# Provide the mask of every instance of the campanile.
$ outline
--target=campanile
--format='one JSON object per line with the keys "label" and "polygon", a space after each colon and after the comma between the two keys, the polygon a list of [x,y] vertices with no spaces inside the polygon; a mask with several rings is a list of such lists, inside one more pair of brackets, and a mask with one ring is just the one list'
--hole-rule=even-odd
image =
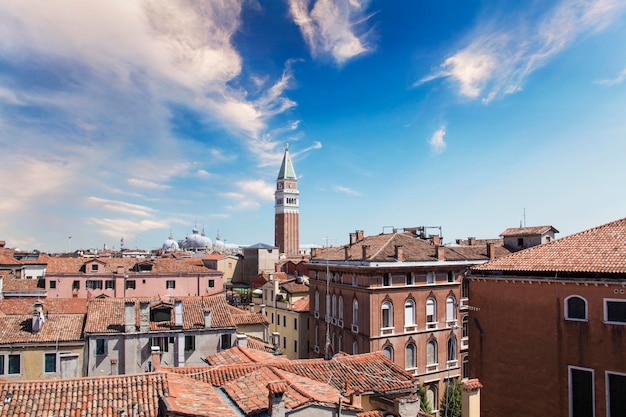
{"label": "campanile", "polygon": [[288,150],[288,144],[286,144],[284,155],[276,183],[275,198],[275,245],[279,248],[280,252],[285,254],[289,258],[299,256],[299,192],[297,188],[297,180],[294,168]]}

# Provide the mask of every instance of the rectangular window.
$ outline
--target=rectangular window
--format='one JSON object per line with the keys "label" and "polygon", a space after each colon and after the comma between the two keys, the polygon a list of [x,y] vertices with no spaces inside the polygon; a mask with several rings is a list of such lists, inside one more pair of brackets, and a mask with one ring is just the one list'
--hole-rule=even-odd
{"label": "rectangular window", "polygon": [[208,282],[208,287],[210,288],[214,288],[215,286],[215,280],[213,279],[209,279]]}
{"label": "rectangular window", "polygon": [[158,346],[161,352],[169,352],[169,338],[167,337],[153,337],[155,338],[151,338],[151,346]]}
{"label": "rectangular window", "polygon": [[166,280],[166,289],[175,289],[175,280]]}
{"label": "rectangular window", "polygon": [[55,281],[54,279],[49,281],[49,288],[52,289],[56,289],[56,279]]}
{"label": "rectangular window", "polygon": [[21,372],[21,356],[18,354],[11,354],[9,355],[8,356],[8,374],[20,374]]}
{"label": "rectangular window", "polygon": [[294,318],[294,330],[297,330],[298,326],[297,323],[298,325],[297,321],[297,318]]}
{"label": "rectangular window", "polygon": [[273,325],[274,321],[274,313],[271,313],[271,322]]}
{"label": "rectangular window", "polygon": [[429,285],[435,284],[436,279],[435,278],[435,273],[433,272],[428,272],[427,275],[426,280]]}
{"label": "rectangular window", "polygon": [[102,280],[87,280],[86,283],[86,287],[87,289],[96,290],[102,290],[103,286],[103,284]]}
{"label": "rectangular window", "polygon": [[626,299],[605,299],[605,321],[608,323],[626,324]]}
{"label": "rectangular window", "polygon": [[107,340],[105,339],[96,339],[96,355],[106,355],[107,353]]}
{"label": "rectangular window", "polygon": [[4,355],[0,355],[0,375],[4,375],[5,373],[5,357]]}
{"label": "rectangular window", "polygon": [[185,352],[191,352],[195,350],[195,336],[185,336],[185,346],[184,348]]}
{"label": "rectangular window", "polygon": [[626,374],[620,374],[607,372],[606,376],[607,386],[607,395],[608,415],[609,417],[622,416],[626,416]]}
{"label": "rectangular window", "polygon": [[287,320],[286,321],[287,318],[285,314],[283,317],[283,327],[286,327],[286,322]]}
{"label": "rectangular window", "polygon": [[105,283],[105,289],[115,289],[115,281],[113,280],[106,280]]}
{"label": "rectangular window", "polygon": [[222,349],[226,349],[230,348],[232,344],[231,341],[231,334],[223,334],[221,337],[221,345]]}
{"label": "rectangular window", "polygon": [[294,340],[294,352],[297,353],[298,351],[298,344],[297,340]]}
{"label": "rectangular window", "polygon": [[411,272],[410,272],[406,274],[406,278],[405,283],[407,285],[413,285],[414,283],[414,274]]}
{"label": "rectangular window", "polygon": [[45,353],[44,358],[44,372],[49,373],[56,373],[57,369],[57,358],[56,353]]}
{"label": "rectangular window", "polygon": [[455,273],[453,271],[449,271],[448,274],[447,278],[448,283],[454,283],[455,281]]}
{"label": "rectangular window", "polygon": [[73,281],[72,285],[72,289],[75,290],[79,290],[80,288],[80,281],[76,280],[74,281]]}
{"label": "rectangular window", "polygon": [[95,264],[95,263],[91,265],[91,271],[93,272],[97,272],[98,270],[98,264]]}
{"label": "rectangular window", "polygon": [[135,280],[126,280],[125,285],[125,289],[136,289],[136,284]]}
{"label": "rectangular window", "polygon": [[573,367],[569,366],[569,393],[570,417],[593,417],[595,412],[594,399],[594,391],[593,370]]}
{"label": "rectangular window", "polygon": [[392,284],[391,285],[392,280],[391,279],[391,275],[388,273],[384,273],[383,276],[383,281],[382,285],[385,286],[391,286]]}
{"label": "rectangular window", "polygon": [[283,349],[286,349],[286,337],[283,337]]}

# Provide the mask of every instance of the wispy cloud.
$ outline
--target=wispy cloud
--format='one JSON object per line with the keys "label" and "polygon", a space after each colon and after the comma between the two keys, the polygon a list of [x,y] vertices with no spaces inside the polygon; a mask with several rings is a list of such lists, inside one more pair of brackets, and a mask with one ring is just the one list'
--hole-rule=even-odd
{"label": "wispy cloud", "polygon": [[87,199],[90,204],[96,205],[106,210],[125,214],[143,217],[152,217],[157,211],[147,206],[133,204],[119,201],[104,199],[92,196]]}
{"label": "wispy cloud", "polygon": [[86,222],[99,227],[98,231],[103,235],[116,239],[123,237],[137,236],[142,233],[155,229],[167,229],[169,225],[168,221],[162,220],[144,219],[139,221],[127,219],[97,218],[89,218]]}
{"label": "wispy cloud", "polygon": [[345,186],[338,185],[333,188],[334,191],[338,193],[346,194],[355,196],[359,196],[362,194]]}
{"label": "wispy cloud", "polygon": [[530,11],[513,24],[509,22],[481,22],[465,46],[445,59],[439,69],[418,81],[415,86],[440,78],[449,78],[458,84],[459,94],[471,99],[481,98],[485,104],[498,97],[520,91],[529,75],[544,65],[557,54],[566,48],[576,39],[586,33],[600,31],[612,23],[624,10],[626,6],[624,2],[617,0],[563,0],[541,16],[531,15]]}
{"label": "wispy cloud", "polygon": [[446,132],[446,127],[442,126],[436,131],[434,133],[431,137],[428,142],[430,146],[432,151],[436,153],[442,153],[448,147],[444,139]]}
{"label": "wispy cloud", "polygon": [[128,184],[134,187],[141,188],[162,190],[171,188],[171,186],[164,184],[156,183],[156,182],[143,179],[133,178],[127,180]]}
{"label": "wispy cloud", "polygon": [[252,195],[263,199],[271,202],[274,198],[274,186],[262,180],[249,180],[247,181],[238,181],[237,186],[247,195]]}
{"label": "wispy cloud", "polygon": [[609,86],[618,85],[622,83],[626,80],[626,68],[620,72],[617,77],[610,79],[606,79],[598,80],[594,81],[595,83],[600,85]]}
{"label": "wispy cloud", "polygon": [[347,0],[316,0],[310,9],[310,0],[289,0],[290,11],[295,23],[299,26],[303,36],[313,56],[318,57],[328,54],[338,65],[342,64],[373,49],[367,38],[367,29],[358,31],[370,17],[366,12],[369,1]]}

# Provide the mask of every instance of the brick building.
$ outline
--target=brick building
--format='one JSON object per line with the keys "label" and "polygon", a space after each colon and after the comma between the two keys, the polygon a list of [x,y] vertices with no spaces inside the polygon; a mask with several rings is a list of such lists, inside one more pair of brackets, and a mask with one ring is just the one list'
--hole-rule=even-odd
{"label": "brick building", "polygon": [[437,409],[441,398],[445,396],[445,380],[462,376],[467,363],[469,341],[467,333],[467,296],[462,289],[462,279],[468,267],[510,253],[498,239],[486,241],[472,238],[450,246],[441,246],[441,235],[425,235],[426,228],[395,229],[390,233],[366,237],[361,230],[350,234],[350,244],[316,251],[308,264],[310,282],[310,318],[308,350],[311,356],[328,356],[340,351],[349,353],[382,352],[396,364],[416,376],[425,384],[432,409]]}
{"label": "brick building", "polygon": [[521,251],[473,268],[468,280],[473,308],[470,312],[469,331],[472,346],[470,353],[470,376],[479,378],[484,386],[481,404],[483,416],[534,415],[545,412],[559,417],[598,416],[626,416],[626,271],[626,218]]}
{"label": "brick building", "polygon": [[299,192],[297,186],[297,179],[293,165],[288,150],[288,145],[286,145],[282,163],[277,177],[275,195],[275,246],[279,248],[280,253],[284,253],[287,258],[299,257]]}

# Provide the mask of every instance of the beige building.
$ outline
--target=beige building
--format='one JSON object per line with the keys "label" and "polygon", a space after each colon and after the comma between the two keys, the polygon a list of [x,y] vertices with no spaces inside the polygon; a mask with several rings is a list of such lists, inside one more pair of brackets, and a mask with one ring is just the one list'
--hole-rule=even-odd
{"label": "beige building", "polygon": [[268,317],[270,333],[279,340],[272,340],[289,359],[296,359],[309,357],[306,351],[306,343],[308,335],[308,307],[309,294],[308,279],[303,277],[291,278],[281,281],[277,278],[285,274],[269,274],[269,281],[261,287],[262,292],[261,297],[252,298],[256,308],[262,309]]}
{"label": "beige building", "polygon": [[[11,380],[28,380],[70,378],[82,376],[83,356],[84,349],[83,326],[85,318],[84,314],[70,314],[50,312],[41,301],[31,302],[31,314],[9,314],[0,317],[0,378]],[[9,311],[17,306],[13,303],[3,301],[0,306],[3,311]],[[22,312],[23,308],[19,307],[18,311]]]}
{"label": "beige building", "polygon": [[243,274],[243,264],[241,256],[225,254],[210,254],[201,259],[202,261],[207,268],[222,272],[224,283],[229,283],[232,281],[241,281]]}

